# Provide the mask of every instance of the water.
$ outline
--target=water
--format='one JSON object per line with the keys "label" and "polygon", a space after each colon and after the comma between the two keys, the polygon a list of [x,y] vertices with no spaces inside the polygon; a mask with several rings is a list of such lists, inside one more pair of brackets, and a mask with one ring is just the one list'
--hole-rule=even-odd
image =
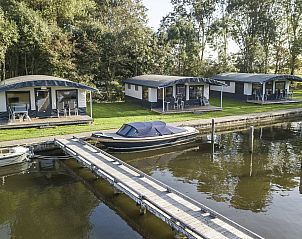
{"label": "water", "polygon": [[157,179],[217,211],[261,235],[266,238],[279,239],[300,239],[302,234],[302,193],[301,164],[302,134],[301,123],[294,122],[255,130],[254,154],[249,154],[249,138],[248,131],[237,132],[218,135],[214,147],[214,154],[212,145],[204,141],[195,143],[185,146],[151,152],[146,152],[131,154],[115,154],[120,158]]}
{"label": "water", "polygon": [[51,167],[51,162],[46,169],[41,169],[38,165],[30,167],[26,164],[9,167],[1,168],[0,175],[2,179],[0,186],[0,239],[13,238],[47,239],[86,238],[114,238],[118,239],[122,238],[126,239],[131,238],[135,239],[142,238],[140,234],[131,228],[115,211],[111,209],[100,200],[80,181],[72,175],[57,162]]}
{"label": "water", "polygon": [[[287,123],[280,125],[255,130],[255,146],[253,155],[249,153],[248,140],[248,131],[243,131],[218,135],[214,147],[214,154],[212,145],[205,140],[201,140],[184,146],[148,152],[115,154],[120,158],[148,174],[267,238],[278,239],[300,239],[302,234],[302,195],[301,164],[302,134],[301,123]],[[73,160],[68,160],[63,163],[48,161],[35,162],[31,166],[26,164],[10,167],[0,168],[0,238],[31,238],[100,238],[104,239],[173,238],[173,234],[167,225],[149,214],[140,216],[136,205],[124,195],[116,195],[110,185],[102,180],[97,180],[90,171],[81,167]]]}

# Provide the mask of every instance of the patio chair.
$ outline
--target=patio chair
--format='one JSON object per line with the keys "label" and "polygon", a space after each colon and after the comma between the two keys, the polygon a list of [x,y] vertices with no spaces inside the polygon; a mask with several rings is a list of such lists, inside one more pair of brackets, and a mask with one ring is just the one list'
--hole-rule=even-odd
{"label": "patio chair", "polygon": [[71,112],[74,112],[74,115],[77,116],[79,115],[79,113],[77,105],[75,101],[68,101],[68,110],[69,116],[71,116]]}
{"label": "patio chair", "polygon": [[184,108],[184,103],[185,103],[183,99],[181,98],[177,98],[175,104],[176,108],[179,109],[183,110]]}
{"label": "patio chair", "polygon": [[12,117],[13,120],[15,120],[17,116],[19,118],[20,122],[25,120],[26,119],[30,121],[31,121],[31,117],[30,119],[28,111],[29,106],[28,104],[19,103],[11,105]]}
{"label": "patio chair", "polygon": [[209,106],[210,104],[207,98],[205,97],[203,97],[202,100],[202,105],[205,106]]}
{"label": "patio chair", "polygon": [[57,114],[58,118],[60,117],[60,113],[63,113],[64,117],[67,117],[67,110],[65,106],[64,102],[59,102],[57,106]]}

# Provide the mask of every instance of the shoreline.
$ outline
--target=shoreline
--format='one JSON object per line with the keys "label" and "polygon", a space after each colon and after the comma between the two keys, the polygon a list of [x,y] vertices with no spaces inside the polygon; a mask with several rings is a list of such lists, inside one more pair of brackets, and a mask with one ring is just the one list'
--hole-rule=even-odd
{"label": "shoreline", "polygon": [[[220,132],[240,129],[244,129],[250,126],[264,126],[277,123],[281,123],[287,120],[295,119],[299,120],[298,117],[302,117],[302,108],[294,108],[296,109],[291,109],[274,111],[257,113],[239,115],[237,116],[227,116],[214,118],[215,122],[215,131]],[[36,138],[23,139],[19,140],[5,141],[0,141],[0,148],[21,145],[37,147],[39,148],[38,150],[48,149],[51,144],[55,138],[70,138],[74,136],[81,138],[89,138],[91,134],[97,132],[95,131],[91,132],[87,132],[72,134],[51,136]],[[170,123],[171,125],[180,126],[190,126],[199,129],[201,134],[206,134],[211,133],[212,127],[212,118],[208,119],[204,119],[181,122]],[[109,130],[102,130],[102,132],[112,132],[118,129],[111,129]]]}

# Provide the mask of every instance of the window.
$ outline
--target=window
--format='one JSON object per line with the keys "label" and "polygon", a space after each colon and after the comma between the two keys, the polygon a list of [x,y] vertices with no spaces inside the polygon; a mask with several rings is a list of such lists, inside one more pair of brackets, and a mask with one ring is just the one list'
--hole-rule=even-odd
{"label": "window", "polygon": [[161,100],[163,99],[163,90],[162,89],[158,89],[157,92],[157,98]]}
{"label": "window", "polygon": [[181,98],[185,98],[186,94],[186,89],[185,85],[181,84],[177,85],[176,86],[176,96]]}
{"label": "window", "polygon": [[[166,87],[165,90],[165,98],[169,97],[173,97],[173,88],[171,85],[170,87]],[[163,97],[163,89],[161,88],[159,89],[158,89],[157,93],[158,99],[161,99],[162,101]]]}
{"label": "window", "polygon": [[194,86],[189,86],[189,99],[198,99],[203,97],[204,87],[205,86],[199,85],[200,86],[196,85]]}
{"label": "window", "polygon": [[128,85],[128,89],[131,89],[131,84],[126,84]]}
{"label": "window", "polygon": [[138,91],[138,85],[135,85],[135,91]]}
{"label": "window", "polygon": [[117,134],[123,136],[130,137],[134,137],[138,135],[138,133],[137,129],[136,129],[133,127],[129,125],[124,125],[118,130]]}
{"label": "window", "polygon": [[232,82],[228,81],[224,81],[224,83],[228,86],[230,86],[230,83]]}
{"label": "window", "polygon": [[278,90],[276,89],[283,90],[285,89],[285,81],[276,81],[275,84],[275,89]]}
{"label": "window", "polygon": [[165,89],[165,97],[173,97],[173,87],[171,86],[166,88]]}
{"label": "window", "polygon": [[266,94],[269,95],[273,94],[273,82],[271,81],[269,82],[267,82],[265,87],[266,89]]}
{"label": "window", "polygon": [[142,99],[144,100],[148,100],[149,90],[149,88],[147,87],[142,87]]}
{"label": "window", "polygon": [[56,91],[57,95],[57,107],[60,108],[59,106],[62,106],[62,108],[77,108],[78,106],[78,91],[76,90],[58,90]]}
{"label": "window", "polygon": [[129,132],[132,127],[128,125],[124,125],[118,130],[117,134],[119,135],[126,136],[128,132]]}
{"label": "window", "polygon": [[30,105],[30,92],[24,91],[15,91],[13,92],[7,92],[7,103],[8,105],[21,104],[26,104],[28,109]]}

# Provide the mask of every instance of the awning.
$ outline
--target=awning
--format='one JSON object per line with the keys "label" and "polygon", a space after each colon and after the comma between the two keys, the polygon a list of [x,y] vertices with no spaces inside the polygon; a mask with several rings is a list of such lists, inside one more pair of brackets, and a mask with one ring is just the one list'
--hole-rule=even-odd
{"label": "awning", "polygon": [[302,78],[297,76],[285,74],[266,74],[246,73],[221,73],[223,74],[219,74],[212,77],[213,80],[230,81],[239,82],[254,83],[258,83],[263,84],[263,83],[275,80],[287,80],[298,81],[302,82]]}
{"label": "awning", "polygon": [[202,77],[190,77],[178,76],[156,75],[140,75],[142,76],[137,76],[123,81],[124,83],[137,85],[149,87],[154,88],[163,88],[171,86],[178,84],[205,84],[221,86],[225,84],[216,80]]}
{"label": "awning", "polygon": [[89,91],[95,92],[99,90],[92,87],[79,83],[60,78],[51,76],[39,75],[27,75],[25,76],[21,76],[8,79],[4,80],[5,81],[0,82],[0,92],[3,92],[16,89],[30,87],[52,87],[56,86],[61,87],[66,87],[83,89]]}

